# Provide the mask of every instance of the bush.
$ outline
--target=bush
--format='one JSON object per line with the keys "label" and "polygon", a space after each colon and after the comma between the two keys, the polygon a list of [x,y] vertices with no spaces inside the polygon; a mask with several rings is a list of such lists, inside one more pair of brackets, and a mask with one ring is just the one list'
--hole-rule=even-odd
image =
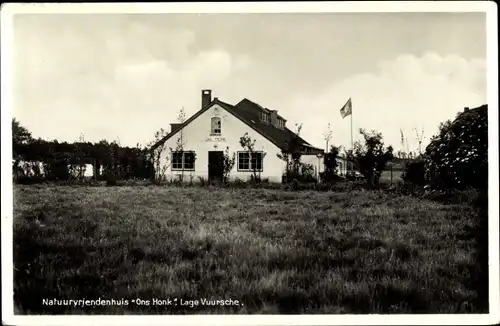
{"label": "bush", "polygon": [[47,180],[54,181],[58,181],[68,180],[70,177],[70,173],[68,165],[67,160],[63,159],[53,159],[48,162],[43,163],[43,167]]}
{"label": "bush", "polygon": [[330,184],[340,182],[344,180],[344,179],[331,171],[329,171],[319,172],[320,180],[323,183]]}
{"label": "bush", "polygon": [[472,188],[468,188],[463,190],[452,189],[442,190],[433,190],[425,192],[422,197],[426,199],[435,201],[446,204],[465,204],[473,206],[478,202],[479,197],[479,193],[476,189]]}
{"label": "bush", "polygon": [[288,183],[296,181],[300,183],[315,183],[317,182],[317,178],[315,177],[313,173],[308,173],[310,172],[304,173],[295,173],[291,171],[289,171],[289,172],[282,176],[282,183]]}
{"label": "bush", "polygon": [[330,191],[332,187],[332,185],[328,183],[318,183],[316,184],[314,189],[321,192]]}
{"label": "bush", "polygon": [[425,191],[425,187],[408,181],[401,184],[397,184],[397,185],[389,189],[390,192],[400,195],[405,195],[410,196],[408,195],[419,197],[424,195]]}
{"label": "bush", "polygon": [[330,190],[336,192],[347,192],[357,190],[365,189],[369,187],[364,181],[345,181],[337,183],[331,186]]}
{"label": "bush", "polygon": [[116,178],[112,177],[108,177],[106,180],[106,186],[116,186],[118,185],[117,182]]}
{"label": "bush", "polygon": [[235,178],[233,182],[230,183],[231,187],[236,188],[245,188],[247,187],[247,183],[241,179],[239,178]]}
{"label": "bush", "polygon": [[488,135],[487,104],[477,108],[461,112],[453,122],[448,121],[440,125],[440,131],[437,136],[433,137],[425,152],[425,168],[426,178],[434,188],[439,188],[443,189],[450,188],[465,189],[469,187],[478,188],[483,187],[488,182]]}
{"label": "bush", "polygon": [[[393,157],[393,150],[392,146],[385,147],[382,134],[374,130],[368,132],[363,129],[360,129],[360,134],[364,137],[364,142],[356,142],[354,145],[354,149],[347,154],[348,158],[354,161],[357,167],[369,186],[374,187],[378,186],[381,175],[387,164]],[[347,177],[357,179],[356,175]]]}
{"label": "bush", "polygon": [[425,173],[425,161],[420,159],[406,163],[402,177],[405,183],[409,183],[422,186],[426,184]]}
{"label": "bush", "polygon": [[34,184],[43,183],[47,181],[46,179],[42,177],[24,176],[18,176],[14,181],[15,183],[25,185],[30,185]]}

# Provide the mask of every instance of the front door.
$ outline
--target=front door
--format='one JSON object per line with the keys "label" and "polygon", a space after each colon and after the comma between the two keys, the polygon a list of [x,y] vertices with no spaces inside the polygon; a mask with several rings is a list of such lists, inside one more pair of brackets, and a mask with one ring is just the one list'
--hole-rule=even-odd
{"label": "front door", "polygon": [[223,151],[209,151],[208,162],[208,177],[211,182],[221,182],[223,178],[223,159],[224,161]]}

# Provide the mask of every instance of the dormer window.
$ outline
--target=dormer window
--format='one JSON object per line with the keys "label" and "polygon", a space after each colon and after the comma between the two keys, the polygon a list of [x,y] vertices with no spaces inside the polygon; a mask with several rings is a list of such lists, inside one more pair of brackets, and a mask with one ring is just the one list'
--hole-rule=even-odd
{"label": "dormer window", "polygon": [[221,135],[221,119],[218,117],[215,117],[211,118],[211,135]]}
{"label": "dormer window", "polygon": [[284,129],[285,123],[283,119],[278,119],[277,122],[277,127],[281,129]]}
{"label": "dormer window", "polygon": [[262,111],[261,112],[261,121],[265,122],[266,123],[270,123],[270,114],[268,112]]}

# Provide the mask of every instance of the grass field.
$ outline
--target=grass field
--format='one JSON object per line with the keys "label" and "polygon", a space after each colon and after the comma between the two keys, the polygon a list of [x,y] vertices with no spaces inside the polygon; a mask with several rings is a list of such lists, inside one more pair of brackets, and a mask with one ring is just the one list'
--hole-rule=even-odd
{"label": "grass field", "polygon": [[[475,211],[466,205],[448,205],[375,191],[356,190],[348,193],[254,189],[148,187],[15,186],[14,191],[14,247],[15,305],[19,313],[104,313],[108,314],[137,313],[165,314],[180,313],[264,313],[430,313],[483,312],[476,289],[479,275],[475,255]],[[42,305],[42,299],[98,299],[129,299],[127,306],[68,307]],[[240,300],[238,305],[213,306],[198,304],[191,307],[179,303],[203,298]],[[136,305],[131,299],[177,299],[177,305]]]}

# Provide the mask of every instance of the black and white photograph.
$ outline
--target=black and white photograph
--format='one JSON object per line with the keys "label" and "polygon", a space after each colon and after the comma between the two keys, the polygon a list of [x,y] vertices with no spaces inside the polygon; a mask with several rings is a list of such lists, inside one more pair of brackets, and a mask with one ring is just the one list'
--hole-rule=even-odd
{"label": "black and white photograph", "polygon": [[326,2],[306,2],[42,4],[4,4],[1,11],[2,111],[2,317],[5,324],[25,325],[178,324],[209,325],[494,324],[500,322],[498,182],[498,44],[496,3],[484,1],[380,2]]}

